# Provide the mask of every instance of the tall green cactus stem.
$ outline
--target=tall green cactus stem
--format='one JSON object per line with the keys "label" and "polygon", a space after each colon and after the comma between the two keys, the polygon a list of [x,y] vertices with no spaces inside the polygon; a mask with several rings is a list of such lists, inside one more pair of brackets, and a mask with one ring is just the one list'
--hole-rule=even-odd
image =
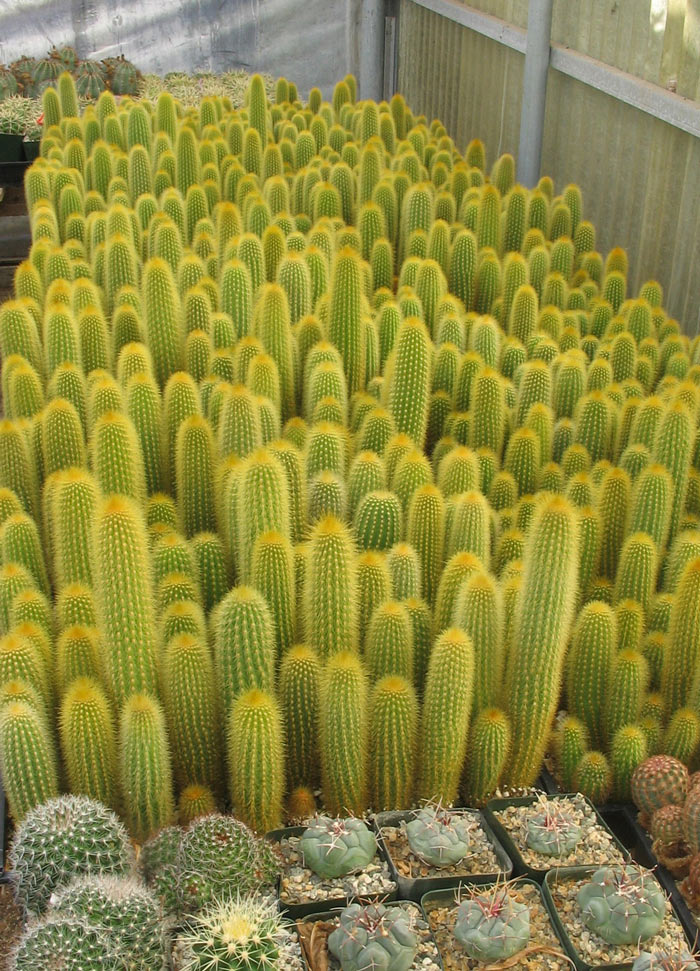
{"label": "tall green cactus stem", "polygon": [[214,440],[210,425],[206,419],[198,415],[193,415],[183,421],[178,429],[176,445],[176,470],[177,492],[180,518],[186,537],[193,537],[196,533],[216,530],[216,522],[213,477],[213,467],[216,454]]}
{"label": "tall green cactus stem", "polygon": [[475,661],[473,701],[473,713],[477,714],[483,709],[496,703],[500,692],[503,663],[503,622],[500,592],[494,580],[486,573],[479,570],[463,583],[455,603],[451,624],[461,629],[468,635],[473,645]]}
{"label": "tall green cactus stem", "polygon": [[616,626],[614,613],[608,605],[594,600],[584,606],[577,619],[567,660],[567,673],[566,682],[568,707],[571,713],[586,724],[593,746],[601,746],[605,736],[603,716],[606,696],[612,673],[612,668],[616,650]]}
{"label": "tall green cactus stem", "polygon": [[118,708],[135,692],[155,693],[157,683],[156,648],[153,612],[153,600],[147,536],[140,510],[125,496],[111,496],[97,509],[95,524],[95,591],[97,607],[106,648],[105,659],[110,689]]}
{"label": "tall green cactus stem", "polygon": [[689,683],[688,672],[696,672],[700,655],[700,644],[697,637],[698,624],[700,624],[700,558],[696,558],[688,564],[682,574],[671,610],[670,619],[670,642],[664,658],[661,676],[661,690],[669,712],[674,712],[688,704],[691,698],[691,689],[693,704],[700,696],[697,691],[695,682]]}
{"label": "tall green cactus stem", "polygon": [[282,658],[279,675],[279,697],[282,714],[285,741],[288,788],[292,791],[300,786],[315,786],[320,779],[316,743],[319,728],[321,669],[317,656],[310,648],[301,643],[291,647]]}
{"label": "tall green cactus stem", "polygon": [[283,762],[283,743],[280,713],[274,697],[257,689],[253,689],[237,698],[230,715],[228,747],[230,772],[230,794],[237,816],[253,830],[262,833],[278,827],[281,820],[284,785]]}
{"label": "tall green cactus stem", "polygon": [[[516,633],[519,649],[511,658],[505,695],[513,732],[513,747],[506,774],[509,784],[532,784],[540,768],[549,731],[558,700],[565,651],[575,606],[578,548],[575,512],[565,499],[557,497],[540,504],[526,538],[525,569]],[[538,677],[532,678],[532,671],[538,671]]]}
{"label": "tall green cactus stem", "polygon": [[328,313],[328,338],[338,349],[341,355],[346,376],[349,395],[361,390],[365,382],[366,348],[363,336],[363,298],[362,267],[358,254],[348,246],[338,252],[335,259],[329,290],[330,298]]}
{"label": "tall green cactus stem", "polygon": [[296,609],[293,550],[288,537],[278,532],[270,531],[259,536],[253,549],[251,572],[251,582],[264,596],[271,609],[277,649],[277,658],[281,657],[293,643],[296,627]]}
{"label": "tall green cactus stem", "polygon": [[124,797],[124,810],[127,826],[134,839],[142,842],[159,829],[169,824],[174,812],[172,785],[172,772],[163,711],[154,697],[146,694],[132,694],[126,701],[121,713],[119,736],[119,760],[121,784]]}
{"label": "tall green cactus stem", "polygon": [[503,382],[499,374],[493,369],[486,367],[475,376],[472,400],[472,421],[470,425],[470,446],[475,449],[485,447],[491,449],[497,456],[501,455],[505,429],[505,406]]}
{"label": "tall green cactus stem", "polygon": [[274,529],[289,537],[289,505],[287,479],[282,465],[269,449],[259,449],[252,453],[241,468],[237,478],[237,517],[240,524],[240,545],[238,551],[241,578],[249,578],[252,564],[252,556],[256,541],[261,534]]}
{"label": "tall green cactus stem", "polygon": [[162,403],[158,387],[153,377],[145,373],[136,373],[131,376],[126,387],[126,411],[135,428],[141,450],[147,491],[150,495],[163,490],[165,483],[165,473],[162,434]]}
{"label": "tall green cactus stem", "polygon": [[692,418],[689,412],[679,400],[670,405],[660,423],[653,456],[655,462],[667,468],[673,483],[673,496],[671,506],[671,517],[669,531],[669,539],[673,539],[679,530],[685,504],[694,435]]}
{"label": "tall green cactus stem", "polygon": [[622,726],[612,739],[610,747],[610,764],[613,780],[613,794],[619,799],[629,802],[631,798],[630,783],[635,769],[647,756],[647,741],[643,730],[636,724]]}
{"label": "tall green cactus stem", "polygon": [[357,507],[354,518],[354,531],[358,549],[363,550],[371,549],[385,551],[392,547],[401,537],[402,514],[398,498],[394,493],[386,491],[375,491],[366,494]]}
{"label": "tall green cactus stem", "polygon": [[5,705],[0,711],[0,762],[3,768],[3,781],[12,817],[19,825],[30,810],[59,794],[58,765],[53,740],[46,727],[44,717],[25,702],[15,700]]}
{"label": "tall green cactus stem", "polygon": [[497,788],[507,760],[511,742],[511,732],[509,720],[504,712],[497,708],[484,708],[477,716],[473,723],[469,738],[467,759],[464,780],[466,804],[475,807],[483,806]]}
{"label": "tall green cactus stem", "polygon": [[396,601],[387,600],[376,607],[371,616],[365,642],[365,655],[368,674],[373,684],[385,677],[394,674],[411,682],[413,677],[413,634],[411,622],[405,607]]}
{"label": "tall green cactus stem", "polygon": [[340,651],[330,658],[324,670],[321,688],[320,725],[319,733],[323,798],[326,809],[334,815],[362,815],[366,807],[367,787],[368,728],[367,711],[367,688],[366,677],[359,659],[353,651]]}
{"label": "tall green cactus stem", "polygon": [[274,686],[275,656],[274,630],[270,609],[261,593],[251,587],[233,587],[222,600],[214,615],[214,661],[225,717],[228,719],[236,698],[241,694],[254,688],[268,693]]}
{"label": "tall green cactus stem", "polygon": [[375,551],[366,551],[358,555],[355,562],[359,637],[359,644],[361,648],[365,646],[367,633],[371,617],[378,606],[391,598],[391,579],[385,555]]}
{"label": "tall green cactus stem", "polygon": [[386,562],[391,578],[392,597],[397,600],[405,600],[419,596],[421,587],[420,578],[420,564],[417,553],[410,544],[401,542],[394,545],[388,552]]}
{"label": "tall green cactus stem", "polygon": [[211,658],[206,642],[186,633],[172,638],[165,648],[162,661],[163,700],[168,729],[169,744],[172,755],[174,779],[179,790],[198,782],[214,791],[218,791],[220,786],[221,742],[219,732],[217,703]]}
{"label": "tall green cactus stem", "polygon": [[89,678],[79,678],[72,681],[63,698],[59,718],[59,729],[62,752],[67,771],[69,785],[72,792],[86,795],[113,809],[118,809],[117,780],[117,753],[114,720],[108,700],[99,684]]}
{"label": "tall green cactus stem", "polygon": [[634,533],[641,532],[646,533],[653,539],[659,551],[664,550],[667,540],[671,514],[672,482],[670,475],[664,466],[657,464],[651,464],[642,469],[636,481],[631,499],[629,532]]}
{"label": "tall green cactus stem", "polygon": [[35,586],[45,595],[49,595],[49,581],[43,554],[41,540],[34,520],[24,512],[18,512],[8,517],[0,529],[0,555],[5,563],[14,562],[27,570]]}
{"label": "tall green cactus stem", "polygon": [[630,648],[636,651],[640,649],[644,631],[645,617],[642,607],[636,600],[620,600],[614,607],[616,616],[618,634],[617,639],[618,652]]}
{"label": "tall green cactus stem", "polygon": [[215,532],[202,532],[195,535],[191,542],[197,569],[204,608],[208,614],[221,600],[229,588],[228,566],[222,540]]}
{"label": "tall green cactus stem", "polygon": [[142,296],[148,346],[153,357],[154,375],[162,390],[171,375],[182,367],[184,350],[180,303],[176,285],[170,268],[166,261],[158,257],[153,257],[144,264],[142,282]]}
{"label": "tall green cactus stem", "polygon": [[420,798],[440,801],[447,806],[453,804],[456,798],[466,750],[473,693],[474,669],[474,652],[470,639],[463,631],[452,628],[443,632],[436,641],[430,659],[426,679],[421,726],[421,744],[419,772],[416,795]]}
{"label": "tall green cactus stem", "polygon": [[88,678],[100,685],[104,679],[104,667],[98,629],[75,624],[65,628],[56,641],[55,673],[56,685],[59,696],[63,696],[72,682],[79,678]]}
{"label": "tall green cactus stem", "polygon": [[379,680],[374,687],[370,700],[369,743],[369,803],[375,810],[404,809],[412,806],[412,796],[415,780],[418,709],[415,693],[409,680],[393,675]]}
{"label": "tall green cactus stem", "polygon": [[[59,469],[85,465],[85,445],[82,424],[74,406],[65,399],[55,398],[48,403],[41,416],[41,436],[44,472],[46,477]],[[8,482],[11,487],[17,489]]]}
{"label": "tall green cactus stem", "polygon": [[687,765],[691,762],[700,741],[700,718],[697,712],[688,708],[681,708],[674,713],[663,735],[660,750],[666,754],[677,759]]}
{"label": "tall green cactus stem", "polygon": [[636,600],[647,611],[656,588],[656,581],[658,562],[658,554],[657,547],[653,539],[645,533],[632,533],[627,539],[623,547],[617,573],[614,591],[614,602],[629,599]]}
{"label": "tall green cactus stem", "polygon": [[601,521],[601,545],[599,570],[602,576],[614,580],[623,543],[630,499],[631,487],[629,477],[621,468],[613,467],[604,476],[599,486],[597,504]]}
{"label": "tall green cactus stem", "polygon": [[317,653],[320,659],[325,661],[339,651],[356,650],[358,641],[357,584],[354,544],[347,528],[341,521],[331,515],[320,519],[309,536],[305,584],[304,623],[309,644]]}
{"label": "tall green cactus stem", "polygon": [[700,556],[700,530],[694,529],[690,530],[684,530],[679,533],[668,551],[667,560],[665,564],[662,589],[672,596],[677,590],[682,575],[689,562]]}
{"label": "tall green cactus stem", "polygon": [[578,764],[574,776],[574,789],[584,795],[595,804],[605,803],[609,798],[613,783],[611,769],[607,759],[603,753],[598,751],[590,751],[585,753]]}
{"label": "tall green cactus stem", "polygon": [[294,348],[289,307],[286,291],[277,284],[265,284],[259,289],[255,311],[255,334],[261,341],[265,350],[276,363],[279,375],[281,400],[281,415],[283,422],[294,415],[295,405],[295,377]]}
{"label": "tall green cactus stem", "polygon": [[103,495],[117,494],[130,497],[140,505],[145,503],[146,491],[145,474],[139,440],[133,424],[125,415],[117,412],[107,412],[96,421],[90,444],[91,464],[96,481]]}
{"label": "tall green cactus stem", "polygon": [[387,397],[388,407],[394,419],[397,431],[408,435],[420,449],[424,444],[427,427],[431,380],[432,349],[428,332],[425,325],[418,318],[410,318],[403,322],[398,331],[394,352],[390,358]]}
{"label": "tall green cactus stem", "polygon": [[407,540],[417,552],[421,563],[422,591],[424,599],[431,605],[435,603],[443,557],[444,537],[445,503],[441,492],[436,486],[426,485],[419,488],[413,495],[408,512],[406,535]]}

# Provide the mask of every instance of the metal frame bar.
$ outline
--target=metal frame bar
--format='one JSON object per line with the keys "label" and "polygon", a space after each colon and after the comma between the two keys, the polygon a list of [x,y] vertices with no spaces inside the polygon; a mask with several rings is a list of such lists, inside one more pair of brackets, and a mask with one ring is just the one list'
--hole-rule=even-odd
{"label": "metal frame bar", "polygon": [[[557,44],[551,44],[550,66],[561,73],[638,109],[670,125],[700,138],[700,102],[694,102],[654,84],[636,77],[582,53]],[[414,3],[523,54],[527,47],[527,31],[454,0],[410,0]]]}
{"label": "metal frame bar", "polygon": [[553,9],[553,0],[529,0],[527,40],[521,98],[521,116],[517,162],[517,180],[528,187],[534,187],[539,180],[542,152],[547,89],[551,49],[550,44]]}

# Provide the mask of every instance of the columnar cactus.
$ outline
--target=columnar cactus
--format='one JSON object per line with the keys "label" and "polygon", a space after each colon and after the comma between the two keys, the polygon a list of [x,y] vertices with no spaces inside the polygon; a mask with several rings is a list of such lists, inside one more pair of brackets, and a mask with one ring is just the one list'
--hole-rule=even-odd
{"label": "columnar cactus", "polygon": [[231,711],[228,743],[231,799],[237,815],[253,829],[262,834],[280,825],[284,787],[283,768],[283,745],[280,714],[275,698],[255,688],[236,698]]}

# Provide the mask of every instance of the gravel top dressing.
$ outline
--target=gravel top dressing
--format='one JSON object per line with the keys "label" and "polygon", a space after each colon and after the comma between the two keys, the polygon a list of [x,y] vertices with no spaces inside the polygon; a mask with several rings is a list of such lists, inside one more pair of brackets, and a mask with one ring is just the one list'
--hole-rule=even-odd
{"label": "gravel top dressing", "polygon": [[498,873],[503,869],[491,843],[482,826],[478,812],[464,813],[473,818],[473,825],[470,831],[470,842],[468,854],[456,864],[444,867],[440,867],[429,864],[416,855],[410,847],[406,833],[406,822],[402,821],[398,826],[382,826],[381,833],[390,856],[400,876],[410,879],[441,877],[456,877]]}

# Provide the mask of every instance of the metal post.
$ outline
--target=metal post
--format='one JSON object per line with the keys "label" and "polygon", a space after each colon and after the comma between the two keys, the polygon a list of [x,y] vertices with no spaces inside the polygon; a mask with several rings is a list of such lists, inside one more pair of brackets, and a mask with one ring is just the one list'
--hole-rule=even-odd
{"label": "metal post", "polygon": [[384,0],[361,0],[360,13],[359,87],[360,98],[381,101],[383,94],[385,19]]}
{"label": "metal post", "polygon": [[533,187],[539,181],[543,138],[547,82],[549,65],[553,0],[529,0],[527,39],[523,81],[521,118],[517,173],[518,181],[528,187]]}

